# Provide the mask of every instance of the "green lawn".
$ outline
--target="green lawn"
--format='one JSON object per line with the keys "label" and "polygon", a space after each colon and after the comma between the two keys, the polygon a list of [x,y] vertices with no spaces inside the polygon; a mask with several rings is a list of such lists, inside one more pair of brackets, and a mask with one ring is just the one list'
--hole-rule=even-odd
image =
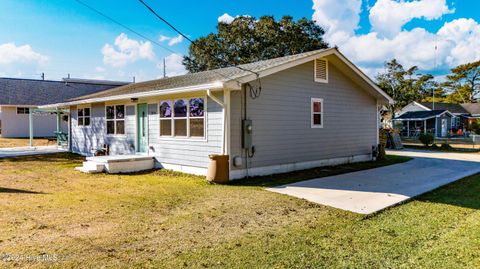
{"label": "green lawn", "polygon": [[[0,160],[0,264],[0,268],[13,266],[66,268],[70,267],[169,268],[259,268],[474,268],[480,265],[480,175],[472,176],[420,197],[410,202],[369,217],[314,204],[303,200],[265,191],[263,186],[273,185],[272,180],[283,183],[310,177],[374,167],[372,163],[347,165],[336,168],[319,169],[254,180],[227,186],[209,185],[202,178],[164,171],[133,175],[87,175],[72,170],[82,161],[78,156],[66,154]],[[5,254],[38,256],[43,254],[56,255],[57,262],[1,261]],[[396,158],[382,164],[404,161]]]}

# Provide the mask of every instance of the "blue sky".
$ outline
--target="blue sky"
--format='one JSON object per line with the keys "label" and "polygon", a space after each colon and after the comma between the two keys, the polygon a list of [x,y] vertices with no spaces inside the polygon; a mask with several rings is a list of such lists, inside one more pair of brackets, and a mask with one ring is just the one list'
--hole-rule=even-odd
{"label": "blue sky", "polygon": [[[303,17],[312,18],[327,30],[326,40],[332,45],[338,45],[341,51],[371,76],[382,71],[383,62],[394,57],[407,66],[418,65],[422,72],[430,72],[440,76],[444,74],[455,65],[480,59],[480,25],[479,2],[474,0],[419,0],[411,1],[389,0],[303,0],[221,1],[215,0],[195,1],[161,1],[145,0],[159,13],[193,39],[207,34],[215,30],[219,17],[226,18],[244,15],[252,16],[273,15],[278,18],[284,15],[290,15],[297,19]],[[45,72],[47,79],[60,79],[70,73],[72,77],[124,80],[130,80],[134,75],[138,81],[158,78],[163,74],[161,63],[163,58],[167,58],[167,71],[170,76],[185,72],[180,63],[181,55],[187,52],[188,43],[152,15],[136,0],[101,1],[87,0],[82,1],[128,26],[175,52],[165,50],[111,22],[81,5],[74,0],[1,0],[0,8],[0,76],[38,78],[41,72]]]}

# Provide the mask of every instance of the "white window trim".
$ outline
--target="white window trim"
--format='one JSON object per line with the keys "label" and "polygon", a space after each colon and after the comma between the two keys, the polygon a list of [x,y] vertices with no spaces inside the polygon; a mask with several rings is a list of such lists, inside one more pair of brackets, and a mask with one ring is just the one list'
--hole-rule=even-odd
{"label": "white window trim", "polygon": [[[190,96],[192,97],[171,98],[160,100],[158,103],[158,124],[159,122],[158,135],[159,139],[164,140],[173,140],[178,141],[182,140],[195,141],[207,141],[207,103],[208,101],[207,96]],[[195,98],[202,98],[204,101],[204,116],[202,117],[190,117],[190,104],[189,100]],[[201,119],[203,118],[204,122],[204,128],[203,137],[194,137],[190,136],[190,118],[195,119]],[[187,101],[187,117],[175,117],[174,106],[175,101],[183,99]],[[174,120],[177,119],[187,119],[187,136],[175,136],[175,127]],[[160,107],[161,103],[166,101],[171,102],[172,108],[172,116],[169,118],[160,118]],[[169,136],[161,135],[161,120],[171,120],[171,135]]]}
{"label": "white window trim", "polygon": [[[17,106],[16,109],[16,114],[19,115],[29,115],[30,113],[30,109],[33,109],[30,107]],[[25,110],[27,108],[29,109],[29,113],[18,113],[18,109],[21,108]]]}
{"label": "white window trim", "polygon": [[[92,122],[91,123],[91,118],[92,110],[90,105],[81,105],[83,106],[78,106],[77,109],[77,126],[80,127],[88,127],[90,126]],[[90,124],[88,125],[80,125],[78,124],[80,116],[78,115],[78,111],[81,109],[86,109],[84,108],[89,108],[90,110],[90,116],[87,117],[90,118]],[[85,116],[83,116],[81,117],[85,119]]]}
{"label": "white window trim", "polygon": [[[126,110],[127,104],[121,103],[114,103],[112,104],[105,104],[104,108],[105,118],[105,134],[109,137],[126,137],[127,128],[126,123],[126,118],[127,118],[126,114]],[[123,105],[124,107],[124,118],[122,119],[116,119],[116,106],[120,106],[118,105]],[[124,134],[117,134],[117,130],[116,123],[117,121],[121,121],[123,120],[124,122]],[[107,106],[114,106],[114,119],[107,119]],[[114,133],[112,134],[108,134],[107,123],[109,121],[114,121]]]}
{"label": "white window trim", "polygon": [[[329,77],[329,61],[326,59],[321,58],[319,59],[315,59],[314,64],[314,80],[315,82],[324,83],[328,83]],[[317,76],[317,61],[320,60],[327,62],[326,63],[326,79],[318,79]]]}
{"label": "white window trim", "polygon": [[[323,128],[325,119],[324,116],[324,99],[322,98],[311,98],[310,109],[311,113],[310,114],[311,124],[311,128]],[[320,125],[316,124],[314,124],[313,115],[315,114],[320,114],[321,116],[321,123]],[[313,107],[314,102],[320,102],[321,104],[321,112],[314,112]]]}

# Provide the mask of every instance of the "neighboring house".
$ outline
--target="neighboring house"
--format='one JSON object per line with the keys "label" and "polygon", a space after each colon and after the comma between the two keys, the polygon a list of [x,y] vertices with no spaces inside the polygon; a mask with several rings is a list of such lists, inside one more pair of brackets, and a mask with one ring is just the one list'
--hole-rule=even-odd
{"label": "neighboring house", "polygon": [[[393,121],[402,123],[402,127],[401,136],[415,136],[420,133],[427,132],[435,133],[436,137],[445,137],[450,133],[457,130],[470,131],[472,122],[479,118],[480,118],[480,103],[469,103],[459,104],[443,103],[421,102],[414,102],[416,101],[410,103],[397,112]],[[423,112],[430,112],[428,113],[421,113]]]}
{"label": "neighboring house", "polygon": [[[231,67],[132,84],[85,96],[62,103],[49,105],[44,108],[70,108],[71,118],[70,150],[88,156],[108,144],[111,155],[142,154],[154,156],[157,166],[189,173],[206,175],[210,154],[228,155],[230,162],[230,179],[292,171],[320,166],[372,160],[372,151],[378,145],[379,109],[393,100],[336,49],[332,48],[242,65],[238,68]],[[90,115],[86,116],[85,110],[90,110]]]}
{"label": "neighboring house", "polygon": [[[5,138],[24,137],[29,137],[29,113],[32,112],[33,120],[33,137],[53,137],[57,127],[57,118],[54,112],[34,112],[38,106],[48,104],[54,102],[63,102],[68,99],[109,89],[127,84],[122,82],[75,79],[66,79],[59,81],[7,78],[0,78],[0,136]],[[66,114],[61,121],[61,130],[68,131],[68,118]]]}

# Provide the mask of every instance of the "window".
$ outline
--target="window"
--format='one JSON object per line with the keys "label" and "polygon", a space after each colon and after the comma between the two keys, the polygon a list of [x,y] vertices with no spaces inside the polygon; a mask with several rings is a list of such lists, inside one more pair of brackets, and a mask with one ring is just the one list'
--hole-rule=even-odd
{"label": "window", "polygon": [[315,66],[314,70],[314,74],[315,78],[314,77],[315,82],[329,83],[328,82],[328,61],[325,59],[316,59],[314,62],[314,66]]}
{"label": "window", "polygon": [[205,107],[204,98],[192,98],[188,99],[178,99],[171,101],[168,100],[160,102],[159,108],[160,122],[160,136],[179,137],[185,137],[200,138],[205,136]]}
{"label": "window", "polygon": [[30,112],[30,108],[28,107],[17,107],[17,114],[29,114]]}
{"label": "window", "polygon": [[123,105],[109,105],[111,106],[106,106],[106,116],[107,130],[107,134],[116,135],[124,135],[125,133],[125,106]]}
{"label": "window", "polygon": [[311,101],[311,128],[323,128],[323,120],[324,122],[323,113],[323,99],[317,98],[312,98]]}
{"label": "window", "polygon": [[90,124],[90,108],[78,108],[77,113],[77,125],[80,126],[89,126]]}
{"label": "window", "polygon": [[172,136],[172,125],[171,121],[172,113],[172,102],[170,101],[164,101],[160,103],[160,109],[159,107],[160,113],[160,135],[163,136]]}

